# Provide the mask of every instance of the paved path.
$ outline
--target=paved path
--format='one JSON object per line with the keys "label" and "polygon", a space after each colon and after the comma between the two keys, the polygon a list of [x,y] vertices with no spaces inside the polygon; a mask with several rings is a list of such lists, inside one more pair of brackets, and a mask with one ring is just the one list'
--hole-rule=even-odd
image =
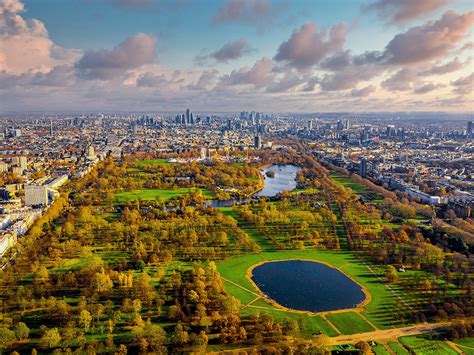
{"label": "paved path", "polygon": [[448,340],[446,342],[456,351],[460,354],[465,354],[465,352],[458,347],[457,344],[454,343]]}
{"label": "paved path", "polygon": [[406,306],[411,310],[413,310],[413,309],[409,304],[405,302],[405,300],[401,298],[399,294],[389,285],[385,283],[385,282],[367,263],[363,260],[360,260],[376,278],[398,299]]}
{"label": "paved path", "polygon": [[450,325],[452,322],[438,322],[440,323],[424,324],[411,326],[400,328],[396,328],[384,330],[378,330],[370,332],[362,333],[351,335],[344,335],[333,337],[329,339],[331,345],[338,345],[350,343],[356,343],[362,340],[372,340],[374,341],[386,339],[395,339],[404,336],[415,335],[429,333],[433,333],[438,331],[442,328]]}
{"label": "paved path", "polygon": [[261,296],[261,295],[240,285],[239,284],[232,281],[228,279],[221,276],[221,278],[225,281],[234,285],[260,298]]}

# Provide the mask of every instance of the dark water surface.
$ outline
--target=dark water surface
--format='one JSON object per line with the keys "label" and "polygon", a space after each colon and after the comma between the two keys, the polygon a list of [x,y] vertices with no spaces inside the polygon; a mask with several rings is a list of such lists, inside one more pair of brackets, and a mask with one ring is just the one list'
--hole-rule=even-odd
{"label": "dark water surface", "polygon": [[264,294],[281,305],[291,309],[318,312],[349,308],[354,307],[365,299],[365,295],[359,285],[341,272],[324,264],[316,262],[299,260],[286,260],[288,261],[268,262],[254,268],[252,279]]}

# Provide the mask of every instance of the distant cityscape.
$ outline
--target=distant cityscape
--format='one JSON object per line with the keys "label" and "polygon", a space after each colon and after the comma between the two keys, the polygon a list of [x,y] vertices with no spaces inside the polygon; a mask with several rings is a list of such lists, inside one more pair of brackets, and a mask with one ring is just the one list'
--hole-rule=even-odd
{"label": "distant cityscape", "polygon": [[0,135],[0,171],[4,179],[0,188],[0,255],[4,255],[43,213],[57,196],[59,188],[72,177],[80,177],[90,172],[97,163],[109,156],[117,158],[129,154],[177,153],[199,150],[201,159],[226,159],[226,150],[240,150],[244,161],[246,151],[256,149],[280,150],[291,149],[280,142],[290,138],[300,139],[308,143],[314,156],[324,162],[356,174],[390,190],[403,192],[408,197],[433,206],[433,212],[442,214],[449,210],[454,211],[459,218],[472,218],[474,206],[474,142],[473,121],[456,121],[452,124],[434,121],[425,126],[409,120],[399,120],[395,123],[387,123],[387,119],[357,116],[351,117],[328,117],[312,115],[283,115],[249,111],[243,111],[237,114],[195,114],[189,109],[177,114],[142,114],[34,115],[3,116],[0,120],[3,131]]}

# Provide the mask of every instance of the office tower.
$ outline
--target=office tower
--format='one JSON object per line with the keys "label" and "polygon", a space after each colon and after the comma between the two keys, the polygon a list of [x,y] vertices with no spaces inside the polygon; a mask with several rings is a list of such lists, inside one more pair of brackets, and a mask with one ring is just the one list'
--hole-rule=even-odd
{"label": "office tower", "polygon": [[344,129],[344,125],[340,119],[337,123],[336,128],[337,131],[342,131]]}
{"label": "office tower", "polygon": [[186,124],[189,124],[190,122],[190,112],[189,107],[186,111]]}
{"label": "office tower", "polygon": [[53,137],[53,126],[52,119],[50,119],[50,133],[49,131],[51,137],[52,135]]}
{"label": "office tower", "polygon": [[386,130],[386,135],[387,137],[391,137],[395,136],[395,126],[393,125],[387,125]]}
{"label": "office tower", "polygon": [[48,198],[48,187],[46,186],[41,186],[27,185],[24,190],[25,196],[25,205],[28,206],[37,206],[41,205],[43,206],[47,206],[49,201]]}
{"label": "office tower", "polygon": [[307,126],[310,131],[313,127],[313,121],[312,120],[308,120],[308,126]]}
{"label": "office tower", "polygon": [[365,157],[361,157],[359,169],[359,175],[364,178],[367,177],[367,173],[368,163],[367,159]]}
{"label": "office tower", "polygon": [[232,130],[232,123],[231,119],[228,119],[227,124],[227,128],[228,130]]}
{"label": "office tower", "polygon": [[260,149],[262,145],[262,139],[260,135],[256,135],[254,138],[254,146],[256,149]]}
{"label": "office tower", "polygon": [[474,137],[474,122],[472,121],[468,121],[467,126],[467,137]]}

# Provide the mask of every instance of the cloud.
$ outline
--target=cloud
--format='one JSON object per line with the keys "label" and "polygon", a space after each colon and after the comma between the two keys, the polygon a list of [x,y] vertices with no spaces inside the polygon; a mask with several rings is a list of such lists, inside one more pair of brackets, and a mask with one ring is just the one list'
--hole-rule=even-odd
{"label": "cloud", "polygon": [[474,23],[474,11],[469,12],[464,14],[460,14],[452,10],[448,10],[438,21],[428,21],[424,25],[413,27],[403,33],[397,35],[389,42],[384,51],[383,58],[387,63],[392,64],[406,65],[436,59],[444,56],[454,49],[458,43],[465,39],[469,35],[469,31]]}
{"label": "cloud", "polygon": [[353,89],[362,81],[366,81],[375,77],[385,70],[383,66],[371,64],[354,64],[354,61],[352,64],[341,70],[336,71],[332,74],[328,74],[323,77],[320,86],[323,91],[335,91]]}
{"label": "cloud", "polygon": [[306,23],[298,30],[293,32],[289,39],[285,42],[281,43],[274,58],[276,61],[285,63],[292,67],[299,69],[308,69],[312,67],[329,55],[341,49],[344,45],[347,29],[347,25],[343,23],[338,24],[334,26],[328,31],[317,31],[317,25],[314,23]]}
{"label": "cloud", "polygon": [[330,57],[326,58],[320,65],[321,68],[326,69],[333,71],[340,70],[350,65],[352,60],[352,56],[350,50],[345,50],[337,53],[336,53]]}
{"label": "cloud", "polygon": [[381,83],[382,87],[389,91],[405,91],[410,90],[413,88],[412,84],[415,79],[416,81],[416,73],[411,69],[407,68],[403,68],[387,79]]}
{"label": "cloud", "polygon": [[214,15],[211,22],[212,24],[237,23],[250,24],[254,25],[268,17],[272,14],[272,5],[270,1],[266,0],[226,0],[222,6],[217,11]]}
{"label": "cloud", "polygon": [[421,76],[440,75],[446,74],[452,72],[462,69],[464,65],[463,64],[459,59],[460,58],[456,57],[453,60],[445,64],[439,65],[434,65],[428,70],[424,71],[420,73]]}
{"label": "cloud", "polygon": [[451,83],[454,88],[454,92],[461,95],[472,94],[474,91],[474,73],[472,73],[468,76],[462,77],[456,80]]}
{"label": "cloud", "polygon": [[362,10],[367,10],[376,12],[380,19],[389,24],[400,24],[422,17],[435,11],[448,4],[452,0],[377,0],[367,5],[362,5]]}
{"label": "cloud", "polygon": [[217,78],[218,72],[218,70],[214,69],[206,71],[203,71],[201,75],[196,83],[191,85],[188,85],[188,88],[192,90],[206,90],[213,86]]}
{"label": "cloud", "polygon": [[30,70],[46,72],[56,65],[69,64],[76,60],[79,55],[79,51],[65,49],[55,44],[49,37],[48,32],[44,24],[40,21],[36,19],[25,20],[20,14],[25,11],[24,5],[20,2],[16,0],[0,0],[0,70],[4,70],[13,73],[22,73]]}
{"label": "cloud", "polygon": [[221,79],[221,83],[225,85],[247,85],[251,84],[257,87],[262,87],[269,84],[273,82],[274,78],[272,74],[272,61],[269,59],[264,57],[256,62],[252,67],[244,67],[237,70],[233,70],[229,75],[224,75]]}
{"label": "cloud", "polygon": [[155,74],[150,72],[146,72],[140,76],[139,77],[136,81],[137,86],[142,87],[159,87],[168,84],[169,82],[166,78],[164,74]]}
{"label": "cloud", "polygon": [[77,74],[82,78],[90,80],[109,80],[120,76],[130,69],[137,68],[145,64],[151,63],[154,59],[156,50],[156,39],[149,35],[142,33],[129,37],[111,50],[104,49],[87,51],[76,65]]}
{"label": "cloud", "polygon": [[376,91],[376,87],[373,85],[369,85],[369,86],[359,89],[355,88],[351,90],[350,95],[350,96],[355,97],[366,97],[370,95],[372,93]]}
{"label": "cloud", "polygon": [[75,80],[74,71],[72,67],[67,65],[61,65],[55,67],[47,73],[36,73],[30,82],[34,85],[49,86],[56,87],[67,87],[71,85]]}
{"label": "cloud", "polygon": [[231,60],[237,59],[251,52],[252,48],[248,44],[244,38],[240,38],[240,39],[227,43],[222,47],[211,54],[211,57],[215,59],[218,63],[226,63]]}
{"label": "cloud", "polygon": [[270,84],[266,89],[266,91],[272,93],[281,92],[285,92],[303,83],[304,83],[304,78],[301,76],[299,76],[289,72],[282,78],[277,82],[275,83]]}
{"label": "cloud", "polygon": [[441,87],[443,87],[445,86],[441,84],[437,84],[430,82],[431,83],[426,83],[414,89],[413,93],[418,94],[423,94],[431,92]]}
{"label": "cloud", "polygon": [[308,80],[307,80],[306,84],[301,90],[301,91],[306,92],[311,92],[315,90],[316,85],[320,83],[321,81],[322,80],[318,77],[312,77]]}

